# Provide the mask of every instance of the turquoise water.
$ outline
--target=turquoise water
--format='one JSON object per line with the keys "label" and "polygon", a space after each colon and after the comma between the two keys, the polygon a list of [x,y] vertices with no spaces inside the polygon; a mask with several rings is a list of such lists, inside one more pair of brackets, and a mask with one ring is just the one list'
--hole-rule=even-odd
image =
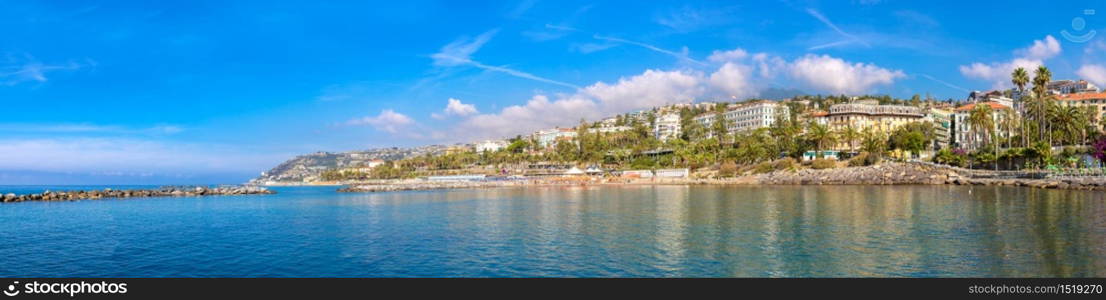
{"label": "turquoise water", "polygon": [[1069,277],[1106,276],[1106,204],[1102,192],[1045,190],[1004,187],[921,186],[812,186],[736,187],[636,186],[628,187],[549,187],[355,194],[334,194],[335,187],[277,187],[278,195],[258,195],[14,203],[0,205],[0,277],[213,276],[254,277],[473,277],[674,277],[843,277],[896,276]]}

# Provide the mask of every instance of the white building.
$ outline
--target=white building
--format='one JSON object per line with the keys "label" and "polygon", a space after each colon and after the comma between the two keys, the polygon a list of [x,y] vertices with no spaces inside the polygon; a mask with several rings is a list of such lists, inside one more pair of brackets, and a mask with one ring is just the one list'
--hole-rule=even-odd
{"label": "white building", "polygon": [[1084,80],[1056,80],[1058,81],[1053,81],[1048,84],[1048,90],[1054,94],[1064,95],[1068,94],[1087,93],[1094,93],[1099,91],[1097,86]]}
{"label": "white building", "polygon": [[507,147],[507,142],[503,140],[486,140],[481,142],[476,143],[475,148],[475,152],[493,152],[498,151]]}
{"label": "white building", "polygon": [[756,101],[738,107],[723,114],[725,120],[732,124],[727,126],[727,131],[731,133],[743,132],[772,126],[774,124],[777,114],[782,114],[787,115],[789,109],[786,105],[782,105],[772,101]]}
{"label": "white building", "polygon": [[990,101],[988,102],[972,103],[961,106],[957,108],[952,116],[952,129],[950,143],[959,148],[963,148],[969,150],[975,150],[984,145],[990,140],[990,136],[982,130],[977,131],[973,131],[970,121],[971,111],[978,105],[988,105],[991,109],[991,117],[997,131],[995,135],[1001,138],[1010,138],[1009,133],[1005,132],[1000,125],[1003,121],[1006,115],[1001,112],[1012,108],[998,102]]}
{"label": "white building", "polygon": [[574,139],[577,135],[576,131],[571,128],[552,128],[554,129],[541,130],[533,134],[534,137],[537,141],[539,146],[543,148],[554,146],[559,140],[569,140]]}
{"label": "white building", "polygon": [[[755,101],[734,106],[722,114],[722,118],[727,122],[726,127],[727,132],[733,134],[772,126],[778,114],[788,115],[789,110],[787,106],[773,101]],[[713,137],[713,127],[718,118],[718,113],[705,113],[692,119],[705,129],[708,137]]]}
{"label": "white building", "polygon": [[653,130],[654,136],[661,141],[666,141],[673,138],[678,138],[681,133],[682,128],[681,127],[679,114],[673,113],[667,113],[657,117],[655,123]]}
{"label": "white building", "polygon": [[626,126],[603,126],[605,127],[591,128],[587,129],[588,133],[613,133],[617,132],[628,131],[632,129],[632,127]]}

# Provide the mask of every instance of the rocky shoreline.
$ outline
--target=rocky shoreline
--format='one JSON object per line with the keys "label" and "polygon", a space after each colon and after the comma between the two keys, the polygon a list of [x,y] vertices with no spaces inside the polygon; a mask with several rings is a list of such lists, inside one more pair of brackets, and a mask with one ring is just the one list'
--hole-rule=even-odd
{"label": "rocky shoreline", "polygon": [[913,184],[945,184],[949,177],[958,178],[962,176],[959,172],[952,171],[943,168],[911,163],[887,163],[879,165],[818,170],[810,169],[805,169],[797,171],[779,171],[758,175],[758,183],[763,184],[794,185],[900,185]]}
{"label": "rocky shoreline", "polygon": [[881,165],[820,170],[806,169],[794,172],[780,171],[758,175],[755,181],[759,184],[799,185],[907,185],[911,184],[934,185],[946,184],[953,185],[1023,186],[1027,187],[1057,189],[1097,190],[1106,190],[1106,179],[1093,177],[1077,178],[974,178],[972,173],[993,177],[997,177],[986,170],[972,170],[918,163],[887,163]]}
{"label": "rocky shoreline", "polygon": [[272,194],[276,193],[266,188],[255,186],[235,186],[213,187],[197,186],[193,187],[164,187],[157,189],[142,189],[122,190],[106,189],[102,190],[48,191],[41,193],[18,195],[11,193],[0,196],[0,200],[5,203],[31,201],[71,201],[91,199],[116,198],[157,197],[177,197],[227,195],[241,195]]}
{"label": "rocky shoreline", "polygon": [[541,179],[506,181],[472,181],[438,182],[419,180],[397,180],[366,183],[355,183],[337,190],[340,192],[379,192],[425,190],[505,187],[526,186],[655,185],[965,185],[1016,186],[1051,189],[1096,190],[1106,190],[1106,179],[1099,177],[1071,178],[1003,178],[996,173],[986,170],[972,170],[918,162],[888,163],[871,166],[838,168],[818,170],[812,169],[804,169],[796,171],[775,171],[770,173],[740,176],[733,178],[690,178],[638,179],[608,178],[581,181]]}

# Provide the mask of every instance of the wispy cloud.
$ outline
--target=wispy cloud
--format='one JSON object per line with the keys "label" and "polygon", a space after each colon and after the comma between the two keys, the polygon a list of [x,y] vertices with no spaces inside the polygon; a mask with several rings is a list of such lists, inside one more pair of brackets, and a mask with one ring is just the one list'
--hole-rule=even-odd
{"label": "wispy cloud", "polygon": [[128,138],[51,137],[26,139],[8,138],[0,139],[0,170],[26,170],[60,172],[137,172],[162,174],[170,173],[223,172],[244,172],[253,173],[270,167],[281,160],[286,159],[289,153],[260,153],[253,149],[247,149],[240,145],[203,144]]}
{"label": "wispy cloud", "polygon": [[948,87],[965,93],[970,92],[969,90],[960,86],[956,85],[950,83],[936,78],[927,74],[917,74],[920,76]]}
{"label": "wispy cloud", "polygon": [[404,128],[415,123],[414,120],[404,114],[398,113],[390,109],[385,109],[375,116],[368,116],[360,118],[348,120],[345,124],[350,126],[369,125],[378,130],[394,134],[397,133]]}
{"label": "wispy cloud", "polygon": [[445,46],[437,53],[431,55],[434,66],[445,67],[471,66],[490,71],[498,72],[521,78],[563,86],[575,89],[579,89],[579,86],[572,84],[542,77],[529,73],[505,67],[489,65],[472,59],[472,55],[477,51],[495,35],[498,31],[497,29],[488,31],[472,39],[466,38],[459,39]]}
{"label": "wispy cloud", "polygon": [[731,23],[737,14],[736,7],[723,7],[697,8],[688,6],[684,6],[680,8],[659,16],[654,19],[656,23],[669,28],[677,32],[685,33],[695,31],[709,27],[722,25]]}
{"label": "wispy cloud", "polygon": [[0,132],[13,133],[36,133],[59,134],[96,134],[119,135],[155,135],[176,134],[184,131],[184,128],[176,125],[158,125],[147,127],[130,127],[115,125],[101,125],[85,123],[34,124],[9,123],[5,124],[0,124]]}
{"label": "wispy cloud", "polygon": [[534,7],[538,2],[537,0],[522,0],[509,11],[506,15],[506,17],[511,19],[515,19],[519,18]]}
{"label": "wispy cloud", "polygon": [[844,45],[854,43],[858,43],[866,47],[870,47],[870,44],[856,36],[843,30],[821,13],[815,9],[807,8],[806,12],[843,37],[845,40],[819,45],[815,45],[807,50],[814,50]]}
{"label": "wispy cloud", "polygon": [[40,83],[48,81],[47,73],[58,71],[68,71],[77,70],[87,66],[93,66],[96,62],[89,60],[85,60],[84,62],[70,61],[66,63],[56,64],[49,64],[40,62],[29,55],[16,56],[14,55],[7,55],[3,61],[0,61],[0,85],[12,86],[27,82],[36,82]]}
{"label": "wispy cloud", "polygon": [[672,56],[684,61],[690,62],[702,66],[707,66],[707,64],[689,57],[685,47],[682,52],[677,52],[665,49],[646,43],[619,38],[606,36],[595,34],[593,38],[600,40],[615,42],[638,46],[660,53]]}

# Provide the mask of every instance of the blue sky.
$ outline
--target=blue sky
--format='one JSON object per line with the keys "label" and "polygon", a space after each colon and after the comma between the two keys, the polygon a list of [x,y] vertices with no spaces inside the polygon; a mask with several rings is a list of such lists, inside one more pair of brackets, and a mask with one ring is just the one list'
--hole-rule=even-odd
{"label": "blue sky", "polygon": [[[71,1],[0,1],[0,100],[5,108],[0,119],[0,184],[57,183],[198,183],[243,181],[297,153],[460,142],[519,134],[545,127],[574,125],[581,117],[591,119],[666,103],[755,97],[768,88],[792,88],[813,94],[889,94],[900,97],[929,93],[940,99],[966,97],[967,91],[1006,87],[1010,67],[1047,64],[1057,78],[1084,78],[1106,86],[1103,37],[1072,41],[1106,29],[1106,7],[1103,2],[847,1],[521,1],[501,2],[455,1],[322,2],[266,1],[113,2]],[[1083,18],[1081,31],[1072,27],[1075,17]]]}

